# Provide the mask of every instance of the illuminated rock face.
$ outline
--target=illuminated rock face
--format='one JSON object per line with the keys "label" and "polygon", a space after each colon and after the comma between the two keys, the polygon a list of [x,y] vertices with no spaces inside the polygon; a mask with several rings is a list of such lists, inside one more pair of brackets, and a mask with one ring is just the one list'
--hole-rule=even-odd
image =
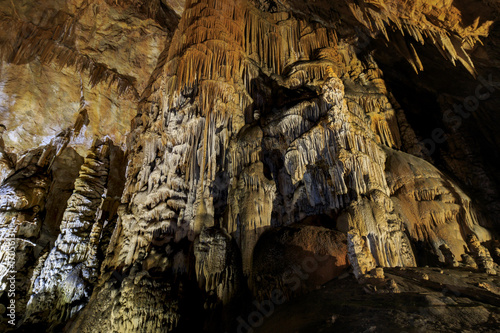
{"label": "illuminated rock face", "polygon": [[54,247],[45,259],[41,270],[32,275],[32,294],[28,303],[27,316],[37,312],[49,312],[52,317],[50,321],[57,325],[58,318],[65,320],[79,310],[90,296],[91,290],[88,285],[95,280],[98,274],[97,258],[96,258],[103,221],[98,213],[103,197],[109,172],[109,162],[110,148],[108,143],[97,143],[89,153],[82,166],[79,176],[75,182],[75,188],[62,219],[61,226],[61,232],[55,243]]}
{"label": "illuminated rock face", "polygon": [[[0,227],[3,233],[0,246],[0,287],[5,299],[11,251],[9,235],[15,235],[13,256],[22,281],[17,294],[19,324],[27,331],[36,327],[73,332],[116,332],[220,331],[236,329],[236,319],[254,299],[264,302],[277,294],[291,300],[351,271],[359,282],[389,280],[378,266],[389,268],[430,265],[473,266],[493,276],[498,270],[495,254],[497,226],[491,219],[496,209],[480,209],[485,202],[468,195],[460,186],[461,178],[448,175],[429,162],[451,169],[464,167],[448,156],[461,150],[453,146],[437,157],[420,144],[422,131],[400,105],[389,83],[380,68],[390,57],[374,48],[385,39],[400,67],[422,72],[426,57],[440,55],[439,63],[460,63],[459,75],[480,74],[468,52],[490,31],[491,21],[484,19],[467,23],[452,2],[343,2],[317,1],[314,7],[298,1],[199,0],[177,1],[102,1],[41,4],[36,12],[10,3],[2,13],[1,53],[4,59],[0,80],[1,139],[0,150]],[[495,198],[494,174],[485,167],[480,176]],[[384,282],[391,293],[399,290],[394,279]]]}

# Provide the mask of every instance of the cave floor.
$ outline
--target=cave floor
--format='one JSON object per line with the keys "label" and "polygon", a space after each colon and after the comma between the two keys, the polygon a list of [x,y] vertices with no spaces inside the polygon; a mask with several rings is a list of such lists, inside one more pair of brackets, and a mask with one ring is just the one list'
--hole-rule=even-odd
{"label": "cave floor", "polygon": [[[359,284],[352,274],[347,273],[327,283],[317,290],[279,306],[275,310],[255,331],[259,333],[272,332],[445,332],[500,332],[500,277],[475,272],[461,268],[444,269],[438,268],[424,267],[420,268],[384,268],[385,279],[367,278]],[[396,283],[398,292],[393,292]]]}

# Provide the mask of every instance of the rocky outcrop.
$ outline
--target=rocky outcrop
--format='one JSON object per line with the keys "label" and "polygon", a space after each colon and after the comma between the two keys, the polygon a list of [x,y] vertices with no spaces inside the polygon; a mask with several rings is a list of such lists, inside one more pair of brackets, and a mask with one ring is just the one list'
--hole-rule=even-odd
{"label": "rocky outcrop", "polygon": [[423,253],[418,256],[424,260],[429,260],[433,257],[439,257],[439,261],[446,262],[439,248],[443,244],[449,247],[451,252],[456,258],[460,258],[467,247],[467,235],[475,235],[483,242],[490,240],[490,232],[481,226],[478,215],[470,198],[447,177],[429,163],[423,160],[401,152],[388,151],[386,166],[387,177],[396,211],[402,216],[410,237]]}

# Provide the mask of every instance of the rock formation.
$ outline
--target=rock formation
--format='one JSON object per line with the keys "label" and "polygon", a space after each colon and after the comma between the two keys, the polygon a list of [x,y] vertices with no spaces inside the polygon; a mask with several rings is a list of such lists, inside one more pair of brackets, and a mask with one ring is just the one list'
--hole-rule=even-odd
{"label": "rock formation", "polygon": [[43,266],[40,271],[32,276],[31,294],[28,303],[26,317],[33,317],[36,312],[49,312],[44,317],[51,317],[50,321],[54,324],[58,324],[58,320],[65,320],[70,317],[82,307],[90,297],[91,291],[91,282],[96,281],[99,265],[96,255],[104,218],[100,207],[103,203],[103,199],[109,168],[109,143],[95,143],[82,165],[79,177],[75,181],[74,192],[70,198],[61,222],[61,232],[48,256],[43,259]]}
{"label": "rock formation", "polygon": [[[431,293],[419,307],[443,306],[414,317],[412,308],[402,308],[392,320],[399,329],[408,317],[425,322],[431,330],[448,329],[438,322],[451,323],[449,330],[472,329],[486,332],[498,322],[498,242],[500,203],[498,164],[498,83],[498,4],[491,1],[406,1],[190,0],[83,0],[26,2],[0,1],[0,297],[1,329],[28,332],[41,329],[51,332],[164,332],[270,330],[283,318],[278,306],[294,314],[296,302],[328,287],[319,299],[339,294],[338,302],[374,301],[389,294],[400,300]],[[328,327],[354,331],[377,331],[378,320],[349,324],[345,312],[329,315]],[[471,298],[480,305],[470,322],[451,320]],[[436,289],[444,283],[447,289],[441,301]],[[456,300],[445,295],[450,292],[460,292]],[[308,327],[300,319],[296,327]]]}

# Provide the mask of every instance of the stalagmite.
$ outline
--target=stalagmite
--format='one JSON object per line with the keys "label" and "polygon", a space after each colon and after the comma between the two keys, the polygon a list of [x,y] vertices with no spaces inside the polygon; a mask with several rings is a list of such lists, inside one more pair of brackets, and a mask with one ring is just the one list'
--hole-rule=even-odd
{"label": "stalagmite", "polygon": [[376,264],[374,259],[371,254],[365,239],[359,235],[358,231],[354,229],[348,233],[348,243],[349,253],[348,251],[349,261],[353,268],[354,273],[357,278],[359,278],[366,274],[375,268]]}
{"label": "stalagmite", "polygon": [[475,235],[469,235],[467,240],[470,247],[471,251],[475,256],[480,268],[484,270],[487,274],[492,275],[497,275],[499,266],[493,260],[488,249],[481,245],[478,239]]}
{"label": "stalagmite", "polygon": [[85,302],[90,296],[91,284],[96,275],[96,263],[92,264],[96,259],[95,243],[99,238],[101,221],[95,218],[104,196],[109,166],[109,160],[110,146],[109,142],[95,142],[81,169],[79,178],[75,182],[75,189],[69,200],[61,225],[61,233],[55,243],[54,247],[44,262],[43,267],[34,279],[30,299],[27,306],[28,320],[34,322],[41,320],[36,316],[48,309],[54,325],[71,317],[84,306]]}

